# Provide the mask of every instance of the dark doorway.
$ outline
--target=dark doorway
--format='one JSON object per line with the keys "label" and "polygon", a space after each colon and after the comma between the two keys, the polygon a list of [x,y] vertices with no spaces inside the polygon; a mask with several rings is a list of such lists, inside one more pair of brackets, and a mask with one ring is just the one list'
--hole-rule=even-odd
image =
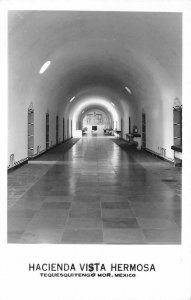
{"label": "dark doorway", "polygon": [[173,145],[176,146],[181,146],[182,144],[182,107],[180,106],[178,106],[173,108],[173,127],[174,131],[173,129],[174,135],[174,141]]}
{"label": "dark doorway", "polygon": [[67,139],[69,139],[69,120],[67,120]]}
{"label": "dark doorway", "polygon": [[129,117],[129,135],[131,132],[131,117]]}
{"label": "dark doorway", "polygon": [[58,143],[58,132],[59,128],[58,121],[59,123],[59,118],[60,117],[56,116],[56,146]]}
{"label": "dark doorway", "polygon": [[65,140],[65,121],[63,117],[63,143]]}
{"label": "dark doorway", "polygon": [[142,113],[142,148],[146,148],[146,117],[145,113]]}
{"label": "dark doorway", "polygon": [[49,113],[46,113],[46,150],[50,149],[49,148]]}
{"label": "dark doorway", "polygon": [[29,158],[33,157],[34,153],[34,110],[29,108],[28,111],[28,156]]}
{"label": "dark doorway", "polygon": [[123,137],[123,119],[121,119],[121,137]]}

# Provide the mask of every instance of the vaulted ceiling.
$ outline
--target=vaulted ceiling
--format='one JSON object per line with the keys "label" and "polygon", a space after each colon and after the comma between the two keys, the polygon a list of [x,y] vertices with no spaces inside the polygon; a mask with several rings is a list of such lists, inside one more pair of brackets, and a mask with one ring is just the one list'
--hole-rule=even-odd
{"label": "vaulted ceiling", "polygon": [[[181,93],[181,63],[182,51],[181,46],[182,42],[181,25],[181,13],[121,12],[55,11],[9,11],[9,100],[19,102],[23,104],[33,101],[39,101],[48,104],[53,103],[59,108],[70,110],[74,104],[68,101],[75,95],[76,100],[97,95],[101,97],[110,98],[122,113],[123,109],[123,102],[136,102],[138,106],[142,101],[153,101],[153,94],[157,95],[154,100],[162,99],[165,91],[170,89],[175,97]],[[51,61],[51,65],[43,74],[39,74],[39,70],[46,61]],[[125,86],[131,89],[132,96],[125,90]]]}

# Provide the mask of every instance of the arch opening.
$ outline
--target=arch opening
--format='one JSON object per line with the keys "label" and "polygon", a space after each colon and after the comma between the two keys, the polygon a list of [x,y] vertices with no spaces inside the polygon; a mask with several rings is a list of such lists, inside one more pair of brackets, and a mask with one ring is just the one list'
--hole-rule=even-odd
{"label": "arch opening", "polygon": [[107,97],[93,95],[95,96],[88,96],[76,99],[75,103],[72,103],[68,109],[67,113],[69,117],[73,123],[73,129],[72,136],[75,136],[76,131],[83,131],[85,127],[88,133],[89,133],[96,128],[95,132],[97,132],[99,136],[102,135],[105,129],[116,130],[120,130],[121,122],[121,113],[119,107],[115,104],[114,104],[112,100]]}

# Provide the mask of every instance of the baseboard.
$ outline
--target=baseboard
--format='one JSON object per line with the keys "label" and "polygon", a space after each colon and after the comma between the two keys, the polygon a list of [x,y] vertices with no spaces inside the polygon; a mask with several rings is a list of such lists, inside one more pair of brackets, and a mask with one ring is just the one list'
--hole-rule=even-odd
{"label": "baseboard", "polygon": [[32,160],[42,155],[46,152],[47,152],[47,150],[44,150],[40,151],[40,152],[33,155],[33,157],[29,157],[28,160]]}
{"label": "baseboard", "polygon": [[160,159],[165,161],[173,165],[174,165],[174,161],[172,159],[162,156],[158,153],[154,151],[147,148],[142,149],[149,153],[155,156]]}
{"label": "baseboard", "polygon": [[17,169],[21,167],[26,164],[28,164],[28,157],[26,158],[14,163],[14,166],[10,167],[8,167],[7,172],[9,173],[16,170]]}

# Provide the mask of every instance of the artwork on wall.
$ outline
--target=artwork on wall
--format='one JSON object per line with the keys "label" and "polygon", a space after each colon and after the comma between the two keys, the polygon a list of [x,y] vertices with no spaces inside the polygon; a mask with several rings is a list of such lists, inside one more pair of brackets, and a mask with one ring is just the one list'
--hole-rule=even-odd
{"label": "artwork on wall", "polygon": [[94,112],[87,113],[84,118],[83,121],[83,126],[90,125],[105,125],[107,122],[107,118],[105,114],[99,111],[92,111]]}

